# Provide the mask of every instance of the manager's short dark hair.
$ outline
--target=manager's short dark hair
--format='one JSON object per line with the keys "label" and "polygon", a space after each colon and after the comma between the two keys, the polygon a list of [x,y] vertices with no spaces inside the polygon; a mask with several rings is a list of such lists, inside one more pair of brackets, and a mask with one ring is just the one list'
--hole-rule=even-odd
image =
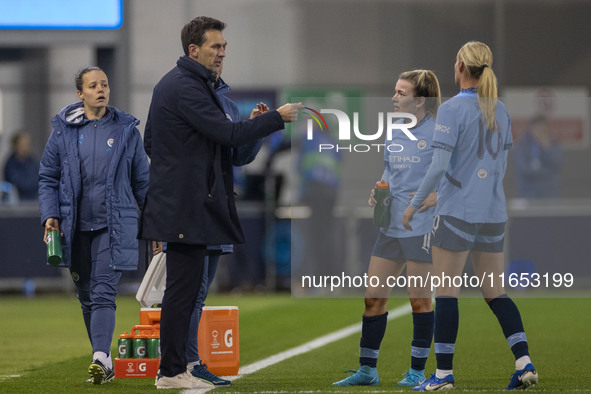
{"label": "manager's short dark hair", "polygon": [[185,55],[189,56],[189,45],[194,44],[200,47],[205,41],[205,32],[208,30],[216,30],[223,31],[226,26],[225,23],[213,18],[205,16],[200,16],[195,18],[184,26],[181,31],[181,39],[183,48]]}

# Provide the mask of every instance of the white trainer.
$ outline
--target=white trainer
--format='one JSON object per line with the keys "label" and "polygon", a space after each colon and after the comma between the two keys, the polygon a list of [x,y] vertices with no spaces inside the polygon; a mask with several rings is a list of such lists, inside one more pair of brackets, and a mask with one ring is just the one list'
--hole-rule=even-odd
{"label": "white trainer", "polygon": [[192,376],[188,370],[173,377],[167,377],[159,374],[157,375],[155,384],[158,389],[173,389],[177,388],[196,389],[211,388],[212,385],[204,382]]}

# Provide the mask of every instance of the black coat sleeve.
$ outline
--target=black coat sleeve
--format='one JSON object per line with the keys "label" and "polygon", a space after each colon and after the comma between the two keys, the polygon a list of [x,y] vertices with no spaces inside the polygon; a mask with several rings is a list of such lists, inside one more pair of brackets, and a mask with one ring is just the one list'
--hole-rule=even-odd
{"label": "black coat sleeve", "polygon": [[195,130],[215,142],[225,146],[237,147],[255,141],[283,128],[284,124],[280,114],[276,110],[267,112],[252,119],[234,122],[228,119],[220,109],[211,93],[197,85],[184,86],[179,93],[178,108],[180,117]]}

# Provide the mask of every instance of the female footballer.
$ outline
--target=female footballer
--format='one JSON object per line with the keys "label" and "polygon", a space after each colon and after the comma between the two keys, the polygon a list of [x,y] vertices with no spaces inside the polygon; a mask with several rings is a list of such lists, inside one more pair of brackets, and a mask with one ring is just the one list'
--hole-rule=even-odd
{"label": "female footballer", "polygon": [[[385,169],[381,179],[389,183],[392,200],[390,207],[391,221],[388,227],[381,228],[369,262],[368,277],[378,277],[381,283],[376,287],[367,287],[365,295],[365,309],[362,319],[362,331],[359,360],[361,367],[354,374],[333,384],[337,386],[366,385],[379,385],[379,378],[376,367],[380,345],[385,333],[387,322],[387,304],[392,288],[386,285],[388,278],[398,277],[406,266],[408,276],[425,278],[432,267],[429,244],[436,200],[435,193],[423,202],[416,218],[417,224],[411,233],[401,226],[401,218],[411,196],[417,189],[430,163],[433,151],[431,144],[437,110],[441,102],[439,82],[435,74],[429,70],[413,70],[401,74],[396,84],[393,101],[396,112],[410,113],[417,117],[416,127],[409,129],[418,140],[413,141],[403,134],[392,136],[392,140],[386,140],[384,158]],[[430,290],[420,286],[407,286],[413,313],[414,330],[411,345],[411,368],[397,384],[401,386],[416,386],[425,379],[424,370],[432,339],[434,315]],[[368,203],[374,208],[376,204],[373,188]]]}
{"label": "female footballer", "polygon": [[[503,252],[504,228],[507,217],[503,180],[507,164],[508,151],[512,144],[510,121],[505,105],[497,99],[497,80],[492,68],[493,56],[488,46],[480,42],[467,42],[458,52],[454,68],[456,83],[461,89],[459,94],[442,104],[438,112],[433,139],[434,153],[431,165],[416,194],[403,214],[402,223],[410,231],[414,226],[413,216],[431,190],[437,187],[438,199],[433,228],[432,250],[433,254],[433,275],[441,278],[443,274],[452,277],[461,277],[468,254],[470,252],[476,276],[495,279],[482,284],[481,289],[484,298],[497,318],[515,358],[516,369],[506,390],[521,389],[537,383],[538,375],[531,362],[526,337],[518,308],[506,294],[499,277],[504,268],[504,256]],[[460,287],[447,284],[436,288],[436,306],[434,339],[437,364],[437,371],[419,386],[413,388],[414,391],[432,391],[455,388],[452,365],[459,321],[458,302]]]}

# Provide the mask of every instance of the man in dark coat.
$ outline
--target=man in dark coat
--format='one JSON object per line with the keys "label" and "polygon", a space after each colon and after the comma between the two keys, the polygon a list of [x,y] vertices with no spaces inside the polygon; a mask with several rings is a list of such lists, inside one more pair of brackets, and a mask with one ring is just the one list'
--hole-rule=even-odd
{"label": "man in dark coat", "polygon": [[161,316],[161,345],[162,357],[156,383],[158,388],[203,388],[202,383],[187,372],[185,353],[189,319],[194,307],[202,277],[206,246],[213,244],[234,244],[245,242],[234,203],[231,148],[255,141],[283,128],[285,123],[297,119],[297,110],[302,104],[287,104],[249,120],[233,122],[227,118],[213,86],[224,59],[226,43],[222,33],[225,23],[209,17],[197,17],[182,28],[181,37],[184,51],[189,55],[180,57],[176,66],[161,79],[154,90],[145,131],[145,149],[151,157],[150,182],[139,230],[139,238],[167,242],[167,276]]}

